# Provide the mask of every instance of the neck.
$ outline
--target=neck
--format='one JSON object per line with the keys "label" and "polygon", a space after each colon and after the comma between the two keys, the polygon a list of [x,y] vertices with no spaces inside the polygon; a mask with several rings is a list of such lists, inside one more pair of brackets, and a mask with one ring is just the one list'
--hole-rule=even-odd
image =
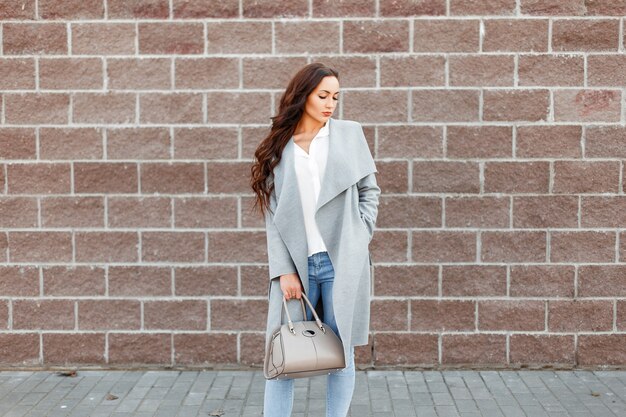
{"label": "neck", "polygon": [[319,131],[328,121],[322,123],[308,116],[303,116],[298,123],[294,132],[294,134],[309,133],[313,133]]}

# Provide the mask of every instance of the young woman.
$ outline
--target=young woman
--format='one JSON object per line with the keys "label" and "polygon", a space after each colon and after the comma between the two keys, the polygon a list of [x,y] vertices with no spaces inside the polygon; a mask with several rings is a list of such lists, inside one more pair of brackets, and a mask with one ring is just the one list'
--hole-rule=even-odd
{"label": "young woman", "polygon": [[[354,121],[333,119],[339,95],[338,72],[320,63],[312,63],[304,67],[292,78],[280,100],[278,115],[274,117],[269,135],[258,146],[251,172],[251,185],[256,195],[255,207],[259,207],[266,223],[269,272],[269,301],[266,334],[266,349],[272,331],[279,327],[283,295],[287,300],[300,299],[303,291],[315,307],[321,296],[323,307],[323,320],[341,338],[347,367],[328,375],[326,416],[346,417],[355,386],[354,347],[368,344],[370,305],[370,274],[371,264],[369,249],[377,216],[380,191],[375,176],[377,170],[360,123]],[[294,379],[266,380],[263,414],[267,417],[289,417],[292,411],[294,386]],[[293,320],[303,320],[300,301],[287,304]],[[307,320],[312,320],[312,312],[307,308]]]}

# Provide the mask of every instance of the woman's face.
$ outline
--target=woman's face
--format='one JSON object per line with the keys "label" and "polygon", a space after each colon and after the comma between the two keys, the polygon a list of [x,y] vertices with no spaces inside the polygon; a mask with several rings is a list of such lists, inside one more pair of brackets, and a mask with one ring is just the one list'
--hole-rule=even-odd
{"label": "woman's face", "polygon": [[307,98],[305,106],[305,113],[310,117],[318,121],[322,124],[326,122],[333,114],[336,108],[339,92],[339,83],[337,78],[333,76],[325,76],[322,80],[311,94]]}

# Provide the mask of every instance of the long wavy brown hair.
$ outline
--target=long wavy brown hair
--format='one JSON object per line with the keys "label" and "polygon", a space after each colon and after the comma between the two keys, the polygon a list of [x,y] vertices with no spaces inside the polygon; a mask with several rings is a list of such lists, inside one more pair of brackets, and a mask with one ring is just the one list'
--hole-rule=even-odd
{"label": "long wavy brown hair", "polygon": [[259,210],[263,216],[270,207],[270,196],[274,189],[273,172],[276,165],[280,162],[283,149],[292,136],[303,113],[308,96],[312,93],[325,76],[333,76],[340,79],[337,71],[321,63],[316,62],[306,65],[295,74],[288,84],[286,89],[281,97],[277,116],[272,117],[271,131],[262,141],[257,148],[254,155],[255,159],[251,169],[251,177],[250,184],[256,196],[253,209]]}

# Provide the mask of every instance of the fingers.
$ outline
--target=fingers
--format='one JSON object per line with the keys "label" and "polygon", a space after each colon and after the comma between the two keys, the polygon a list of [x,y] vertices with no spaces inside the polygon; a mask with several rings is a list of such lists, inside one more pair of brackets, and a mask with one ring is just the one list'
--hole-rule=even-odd
{"label": "fingers", "polygon": [[300,299],[302,295],[302,291],[301,289],[296,287],[291,287],[293,288],[288,288],[284,290],[284,296],[286,300],[289,300],[293,298],[298,299]]}

